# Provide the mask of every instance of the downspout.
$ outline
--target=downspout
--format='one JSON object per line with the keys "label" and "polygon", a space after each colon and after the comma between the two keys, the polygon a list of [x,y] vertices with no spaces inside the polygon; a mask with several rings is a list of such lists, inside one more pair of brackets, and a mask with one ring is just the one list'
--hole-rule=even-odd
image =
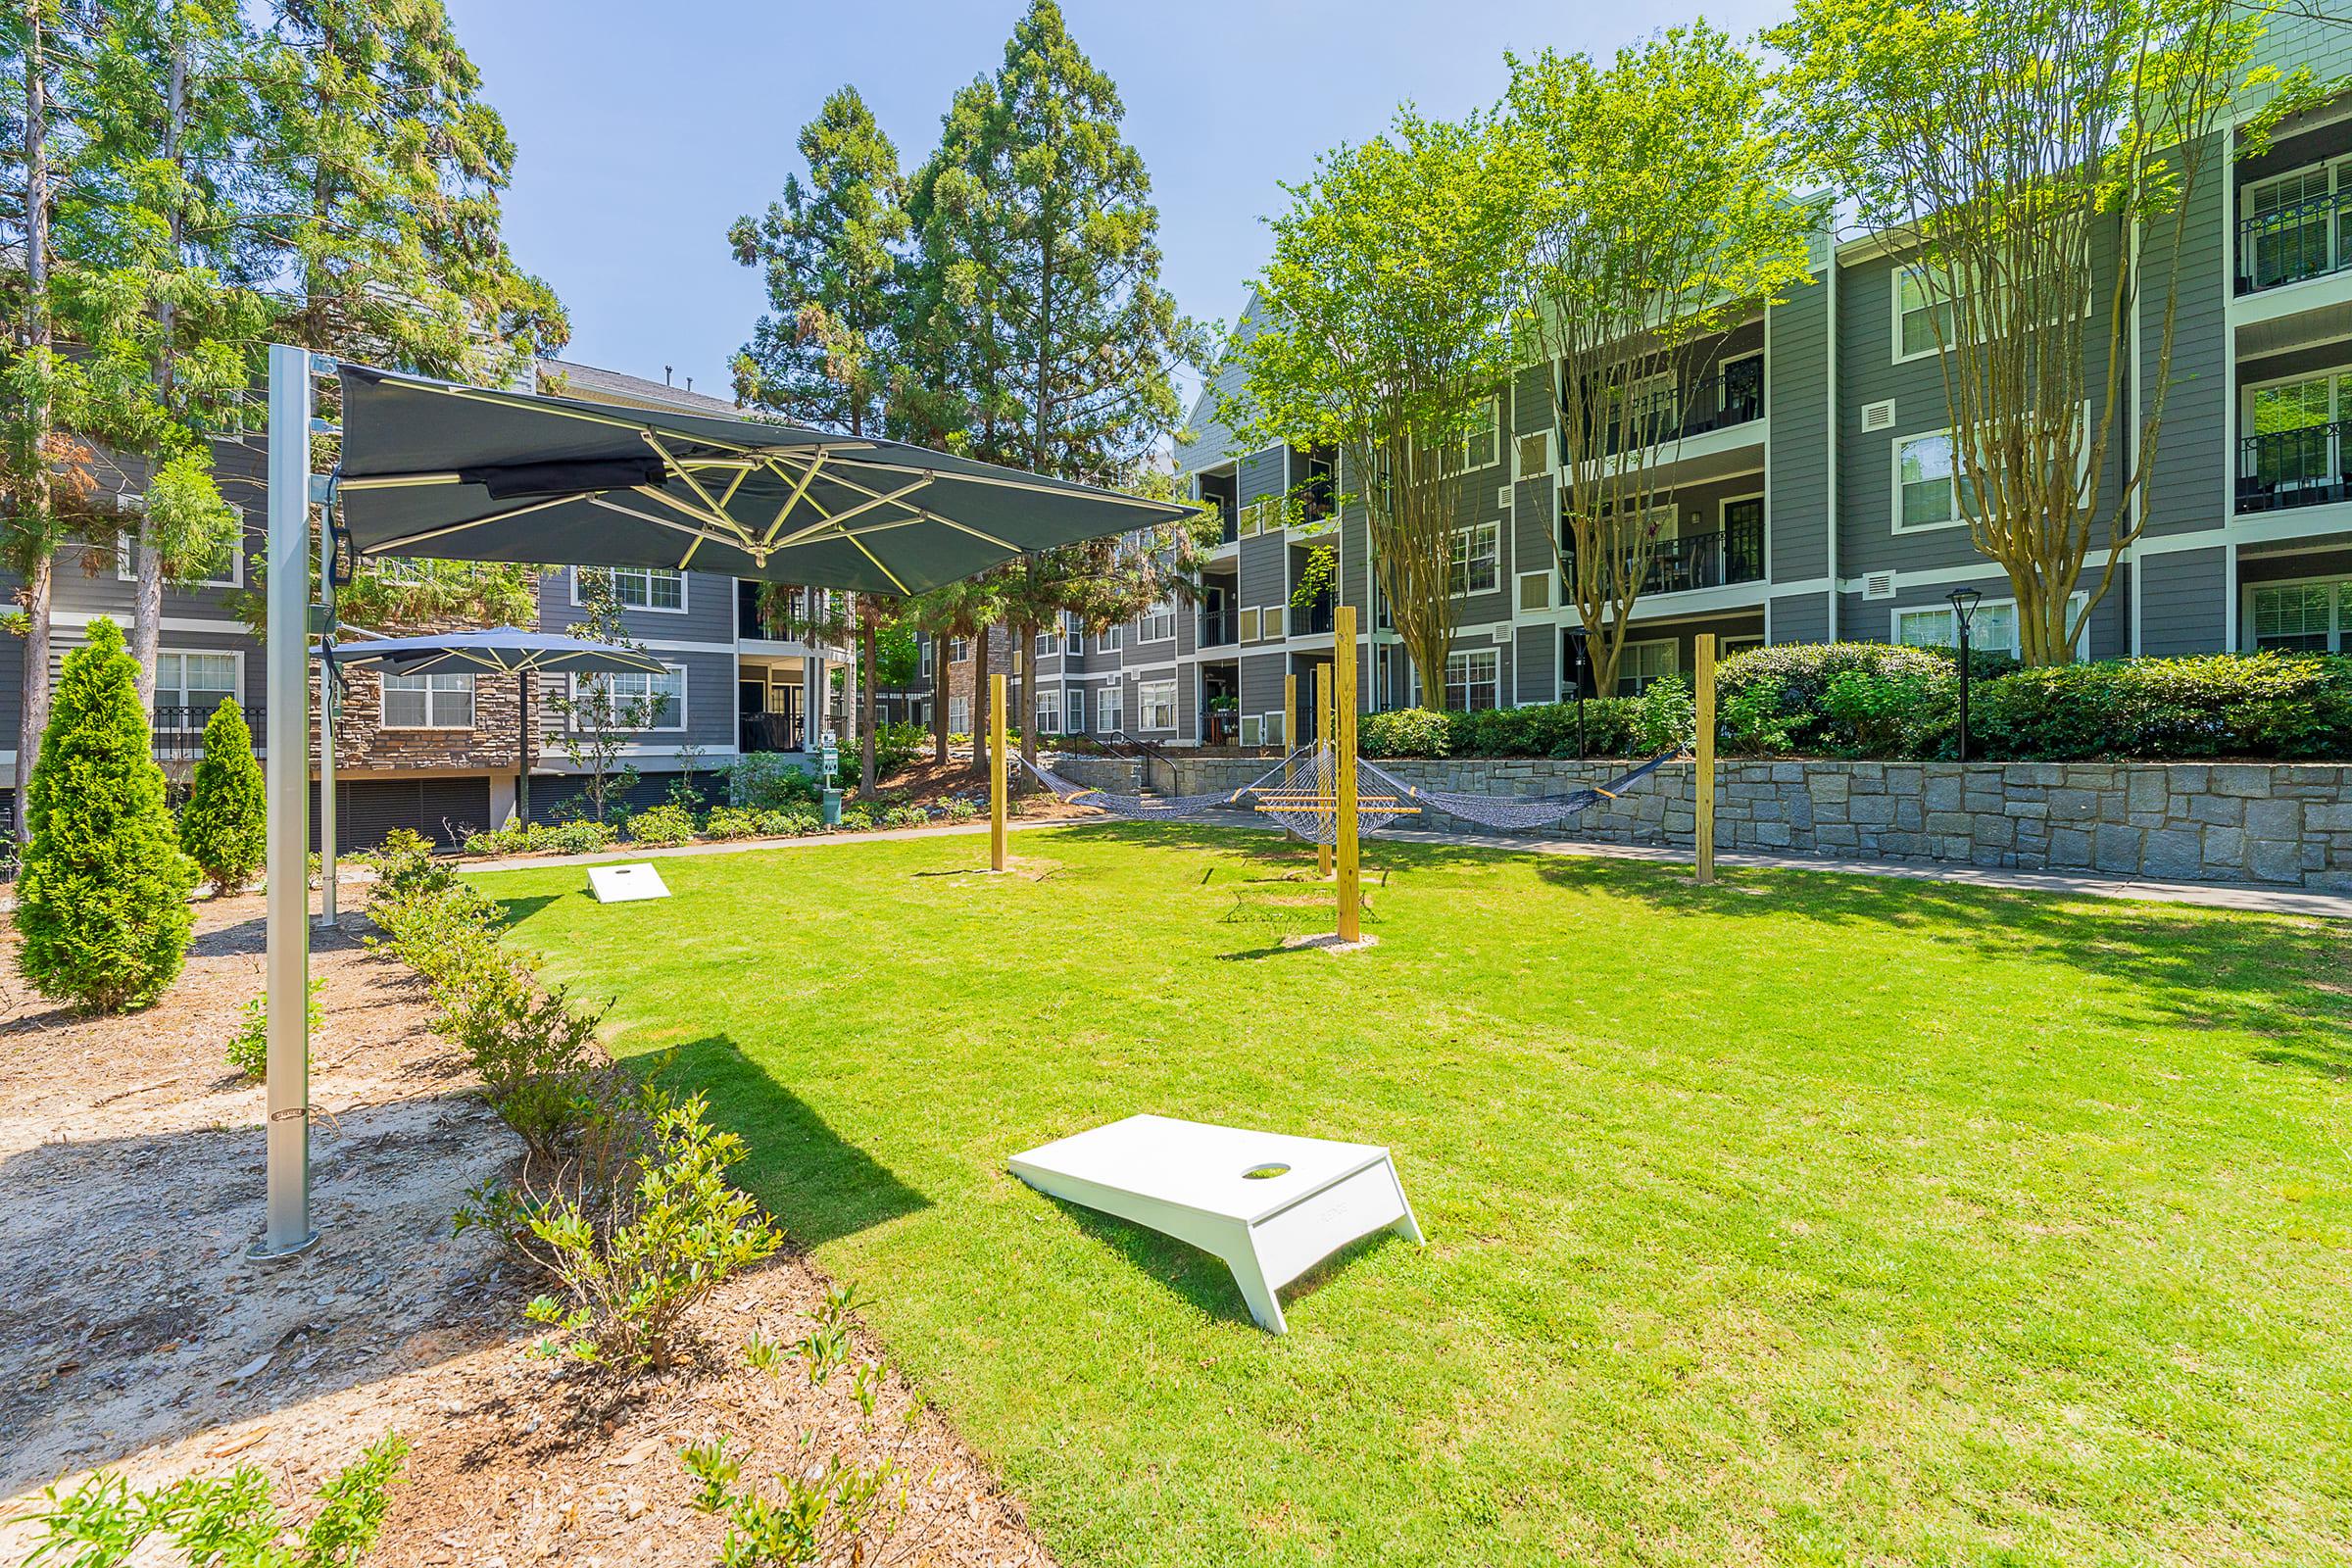
{"label": "downspout", "polygon": [[1839,571],[1839,446],[1838,436],[1838,277],[1839,267],[1833,215],[1826,225],[1825,246],[1826,323],[1825,327],[1827,480],[1826,505],[1827,587],[1827,632],[1830,643],[1841,641]]}

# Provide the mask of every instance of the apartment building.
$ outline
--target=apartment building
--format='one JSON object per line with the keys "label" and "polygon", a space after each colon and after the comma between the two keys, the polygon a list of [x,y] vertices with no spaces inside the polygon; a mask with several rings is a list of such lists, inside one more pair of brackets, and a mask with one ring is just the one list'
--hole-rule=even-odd
{"label": "apartment building", "polygon": [[[658,802],[683,764],[708,769],[748,752],[800,752],[845,716],[835,686],[847,651],[803,635],[808,603],[762,608],[760,585],[707,572],[647,570],[614,575],[628,632],[668,665],[664,676],[616,676],[624,696],[657,693],[663,698],[656,723],[626,744],[623,760],[641,771],[631,801]],[[338,836],[346,850],[376,844],[395,826],[443,840],[503,821],[516,800],[521,697],[516,678],[463,675],[391,677],[355,669],[342,680],[336,737]],[[217,438],[214,465],[224,495],[243,514],[242,542],[202,584],[166,589],[153,720],[158,758],[184,784],[200,753],[203,726],[223,697],[242,703],[258,745],[265,732],[261,645],[233,610],[252,561],[264,552],[267,440],[258,428]],[[60,554],[51,621],[53,671],[99,614],[128,624],[133,599],[127,566],[109,550],[76,546]],[[628,407],[734,415],[733,403],[679,387],[568,362],[545,361],[536,368],[537,390]],[[543,677],[532,701],[532,811],[543,820],[580,793],[580,775],[564,751],[562,721],[551,705],[573,677]],[[23,640],[0,640],[0,787],[13,809]],[[555,566],[537,584],[536,623],[560,632],[580,619],[578,573]],[[143,467],[125,462],[101,471],[112,505],[135,513],[143,487]]]}
{"label": "apartment building", "polygon": [[[2014,607],[2005,576],[1972,547],[1956,489],[1942,377],[1913,262],[1876,241],[1820,235],[1807,284],[1737,321],[1704,348],[1687,380],[1637,386],[1659,435],[1657,544],[1616,684],[1623,694],[1691,667],[1693,637],[1711,631],[1724,648],[1838,639],[1942,645],[1954,639],[1952,591],[1979,589],[1978,646],[2016,646]],[[2140,308],[2120,372],[2141,408],[2156,386],[2161,292],[2178,270],[2180,300],[2162,430],[2142,504],[2147,525],[2085,627],[2082,658],[2268,648],[2352,653],[2352,95],[2282,125],[2258,155],[2228,133],[2198,196],[2179,257],[2155,234],[2096,256],[2089,297],[2105,302],[2118,265],[2141,267]],[[1066,628],[1042,640],[1036,663],[1046,725],[1175,745],[1281,743],[1286,676],[1298,676],[1298,727],[1306,728],[1313,670],[1331,658],[1333,595],[1296,602],[1317,546],[1338,545],[1337,599],[1358,608],[1368,710],[1411,705],[1419,687],[1380,605],[1361,510],[1330,504],[1353,486],[1333,453],[1291,448],[1243,449],[1214,416],[1232,372],[1203,391],[1177,466],[1224,519],[1200,606],[1162,609],[1098,638]],[[1532,364],[1493,398],[1469,445],[1456,556],[1459,630],[1445,672],[1447,705],[1464,709],[1553,702],[1579,690],[1579,615],[1565,603],[1556,557],[1555,365]],[[2352,28],[2285,18],[2265,44],[2270,59],[2331,79],[2352,70]],[[2116,498],[2128,435],[2119,435],[2101,495]]]}

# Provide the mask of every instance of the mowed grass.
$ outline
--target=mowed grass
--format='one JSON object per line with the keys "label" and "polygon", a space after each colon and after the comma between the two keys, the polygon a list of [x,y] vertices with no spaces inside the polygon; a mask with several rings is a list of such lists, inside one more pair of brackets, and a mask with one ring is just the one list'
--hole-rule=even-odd
{"label": "mowed grass", "polygon": [[[1329,929],[1329,898],[1297,879],[1312,858],[1254,834],[1149,827],[1022,832],[1019,875],[985,877],[981,838],[837,845],[662,861],[671,901],[599,907],[576,867],[483,877],[554,974],[613,1006],[618,1052],[664,1052],[752,1146],[743,1178],[834,1275],[861,1286],[888,1350],[1000,1470],[1064,1564],[2318,1563],[2352,1558],[2352,930],[2318,922],[1822,874],[1740,872],[1704,891],[1673,867],[1375,845],[1368,953],[1283,952],[1281,931]],[[1430,1243],[1358,1246],[1287,1294],[1288,1338],[1255,1331],[1221,1265],[1171,1241],[1038,1196],[1005,1174],[1010,1153],[1138,1110],[1391,1146]]]}

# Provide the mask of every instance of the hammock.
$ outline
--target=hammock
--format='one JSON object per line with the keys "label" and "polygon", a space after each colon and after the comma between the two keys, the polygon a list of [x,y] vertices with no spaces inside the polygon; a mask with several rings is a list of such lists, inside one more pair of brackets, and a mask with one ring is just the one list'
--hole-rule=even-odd
{"label": "hammock", "polygon": [[[1318,746],[1295,752],[1277,771],[1282,777],[1269,785],[1270,773],[1249,788],[1261,798],[1256,810],[1302,840],[1320,845],[1337,843],[1337,768],[1330,749]],[[1417,814],[1420,808],[1406,803],[1406,791],[1393,779],[1360,761],[1356,817],[1358,832],[1373,832],[1402,816]],[[1362,787],[1368,774],[1379,781],[1370,789]]]}
{"label": "hammock", "polygon": [[1409,786],[1369,762],[1359,762],[1359,768],[1380,781],[1382,785],[1458,818],[1499,830],[1514,831],[1555,823],[1621,795],[1666,763],[1688,755],[1679,749],[1656,756],[1605,784],[1558,796],[1495,796],[1426,789]]}
{"label": "hammock", "polygon": [[1011,751],[1007,760],[1020,765],[1059,798],[1070,803],[1095,808],[1112,815],[1139,821],[1164,821],[1201,818],[1215,809],[1237,807],[1243,797],[1282,770],[1293,759],[1288,759],[1253,783],[1240,789],[1185,796],[1134,795],[1120,794],[1078,784]]}

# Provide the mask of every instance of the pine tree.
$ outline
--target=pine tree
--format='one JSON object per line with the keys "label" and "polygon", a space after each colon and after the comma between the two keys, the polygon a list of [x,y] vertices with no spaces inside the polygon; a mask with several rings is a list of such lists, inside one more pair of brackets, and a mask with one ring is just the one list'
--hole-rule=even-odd
{"label": "pine tree", "polygon": [[244,887],[263,864],[266,851],[266,810],[263,773],[253,754],[252,734],[236,702],[224,698],[205,727],[202,756],[178,828],[181,847],[208,878],[216,895],[225,896]]}
{"label": "pine tree", "polygon": [[136,696],[136,668],[113,620],[101,616],[90,623],[88,644],[67,656],[39,757],[24,791],[29,834],[18,886],[19,968],[40,994],[95,1011],[112,1012],[151,1005],[183,965],[194,918],[186,898],[198,879],[197,867],[179,849],[166,803],[165,777],[153,758],[147,715]]}

